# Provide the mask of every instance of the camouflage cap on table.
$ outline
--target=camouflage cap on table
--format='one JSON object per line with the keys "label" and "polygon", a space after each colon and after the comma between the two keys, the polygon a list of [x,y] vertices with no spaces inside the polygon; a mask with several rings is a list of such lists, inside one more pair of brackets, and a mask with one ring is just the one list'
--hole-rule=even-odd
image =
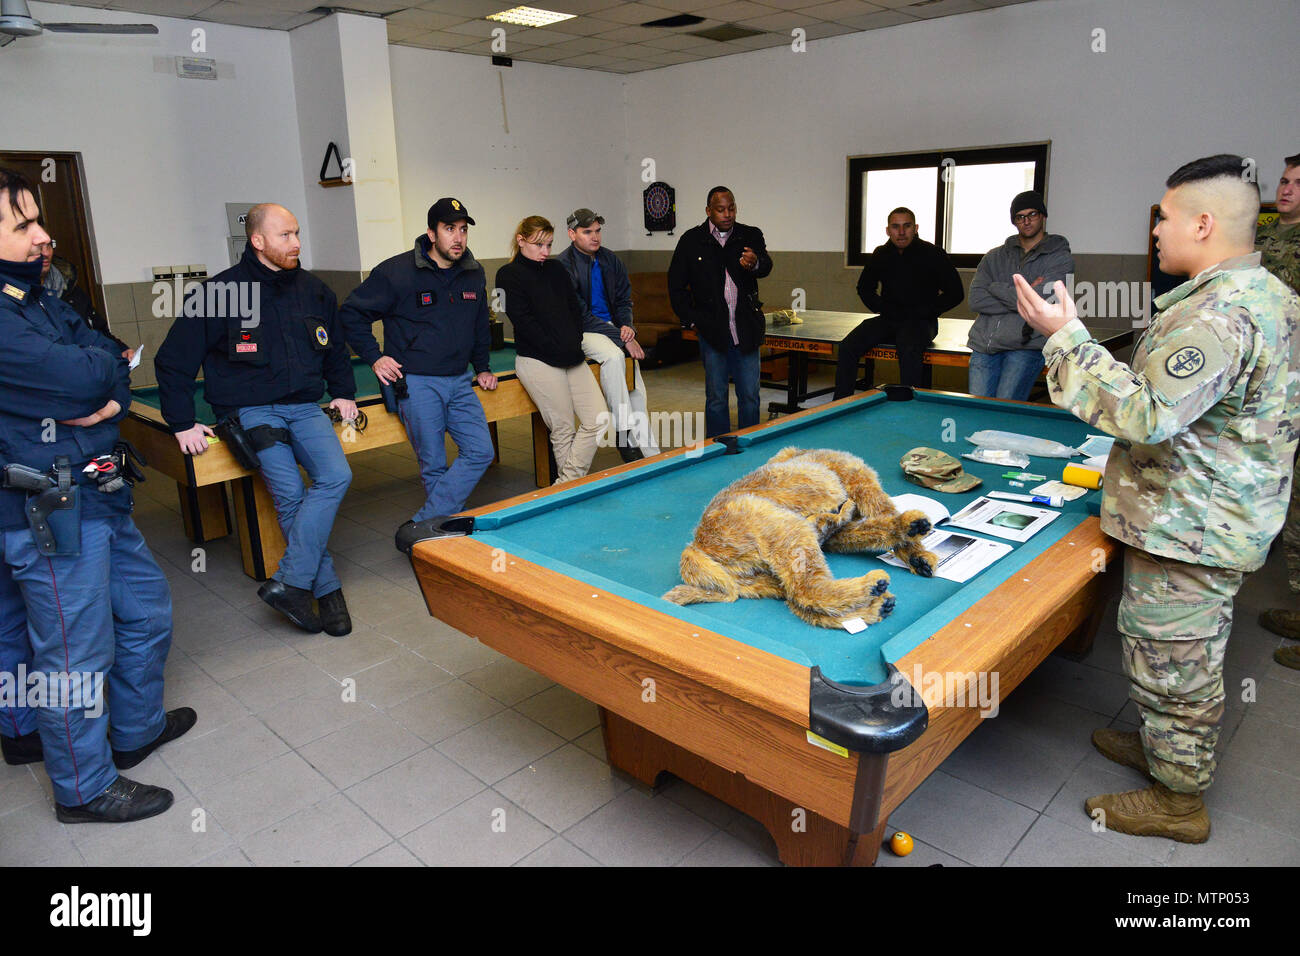
{"label": "camouflage cap on table", "polygon": [[927,447],[917,447],[904,454],[899,461],[907,480],[940,492],[957,493],[968,491],[982,484],[982,479],[964,472],[961,463],[948,453]]}

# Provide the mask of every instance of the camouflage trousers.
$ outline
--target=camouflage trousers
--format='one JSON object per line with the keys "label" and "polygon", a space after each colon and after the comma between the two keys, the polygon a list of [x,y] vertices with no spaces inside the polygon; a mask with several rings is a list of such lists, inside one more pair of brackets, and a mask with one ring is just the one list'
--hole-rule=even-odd
{"label": "camouflage trousers", "polygon": [[1131,681],[1130,696],[1140,711],[1142,741],[1152,776],[1175,792],[1196,793],[1209,788],[1215,767],[1215,748],[1224,711],[1223,663],[1232,621],[1233,599],[1241,584],[1242,572],[1191,564],[1126,547],[1123,588],[1117,621],[1122,640],[1125,672]]}
{"label": "camouflage trousers", "polygon": [[1289,588],[1294,593],[1300,593],[1300,457],[1297,457],[1296,468],[1293,473],[1289,506],[1282,531],[1283,548],[1287,565]]}

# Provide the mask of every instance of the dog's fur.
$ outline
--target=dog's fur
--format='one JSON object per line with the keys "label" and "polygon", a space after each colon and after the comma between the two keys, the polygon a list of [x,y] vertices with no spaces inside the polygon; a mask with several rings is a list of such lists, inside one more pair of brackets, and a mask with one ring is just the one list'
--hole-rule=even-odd
{"label": "dog's fur", "polygon": [[874,570],[860,577],[835,580],[822,552],[894,551],[918,575],[930,577],[938,560],[919,543],[930,530],[930,522],[919,509],[899,513],[880,486],[876,473],[859,458],[844,452],[822,449],[809,450],[784,448],[761,467],[734,482],[711,500],[681,557],[680,572],[684,582],[662,596],[673,603],[731,602],[739,598],[783,597],[796,616],[821,627],[839,627],[844,618],[860,617],[870,625],[892,612],[895,597],[887,591],[890,578],[884,570]]}

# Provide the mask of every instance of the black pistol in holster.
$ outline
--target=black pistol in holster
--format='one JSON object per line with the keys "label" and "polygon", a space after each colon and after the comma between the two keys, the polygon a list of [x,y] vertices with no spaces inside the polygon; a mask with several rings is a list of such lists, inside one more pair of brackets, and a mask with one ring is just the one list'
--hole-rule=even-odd
{"label": "black pistol in holster", "polygon": [[385,408],[390,414],[398,414],[398,401],[408,399],[408,387],[404,378],[399,378],[389,384],[379,378],[379,383],[381,394]]}
{"label": "black pistol in holster", "polygon": [[259,470],[261,466],[257,453],[278,443],[289,443],[291,435],[288,429],[277,428],[267,425],[261,425],[245,430],[236,416],[231,416],[218,422],[215,429],[219,437],[228,444],[232,453],[241,466],[253,471]]}
{"label": "black pistol in holster", "polygon": [[[20,464],[7,464],[4,468],[3,487],[29,492],[24,510],[35,544],[43,555],[76,554],[80,552],[79,524],[75,515],[78,504],[78,488],[73,482],[69,458],[60,455],[55,461],[53,476]],[[72,522],[50,521],[55,512],[72,512]],[[64,537],[72,540],[57,541],[53,523],[65,528]]]}

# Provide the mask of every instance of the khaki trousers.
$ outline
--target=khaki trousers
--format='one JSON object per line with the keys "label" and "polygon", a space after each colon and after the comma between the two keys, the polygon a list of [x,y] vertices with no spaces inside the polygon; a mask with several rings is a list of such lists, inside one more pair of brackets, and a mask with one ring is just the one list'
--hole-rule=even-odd
{"label": "khaki trousers", "polygon": [[[549,430],[558,472],[557,484],[587,475],[602,431],[600,414],[607,411],[600,389],[593,375],[584,362],[567,369],[554,367],[535,359],[518,355],[515,367],[518,378],[539,410]],[[575,430],[575,417],[580,426]]]}

